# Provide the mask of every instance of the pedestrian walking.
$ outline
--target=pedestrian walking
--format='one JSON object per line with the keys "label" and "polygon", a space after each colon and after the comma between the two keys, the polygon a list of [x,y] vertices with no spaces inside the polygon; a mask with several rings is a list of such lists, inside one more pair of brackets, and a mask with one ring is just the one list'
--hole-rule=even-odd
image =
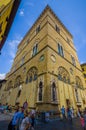
{"label": "pedestrian walking", "polygon": [[27,99],[26,100],[23,104],[23,107],[25,111],[28,107],[28,104]]}
{"label": "pedestrian walking", "polygon": [[84,116],[85,126],[85,130],[86,128],[86,108],[84,112]]}
{"label": "pedestrian walking", "polygon": [[36,120],[35,122],[36,112],[33,108],[33,111],[32,109],[30,113],[31,125],[31,130],[34,130]]}
{"label": "pedestrian walking", "polygon": [[64,106],[62,106],[61,110],[62,118],[65,119],[66,119],[65,110]]}
{"label": "pedestrian walking", "polygon": [[72,122],[72,112],[69,106],[67,109],[67,119]]}
{"label": "pedestrian walking", "polygon": [[77,113],[78,117],[81,117],[82,112],[79,107]]}
{"label": "pedestrian walking", "polygon": [[85,121],[83,115],[81,115],[80,119],[81,125],[83,130],[85,130]]}
{"label": "pedestrian walking", "polygon": [[50,115],[49,112],[46,112],[45,115],[45,121],[48,122],[49,122]]}
{"label": "pedestrian walking", "polygon": [[12,119],[12,130],[16,130],[17,123],[18,121],[19,111],[19,107],[15,108],[16,111],[15,112]]}
{"label": "pedestrian walking", "polygon": [[71,113],[71,117],[74,118],[74,110],[72,106],[70,109]]}
{"label": "pedestrian walking", "polygon": [[16,127],[16,130],[19,130],[21,123],[24,118],[24,109],[22,108],[21,107],[18,115],[18,119]]}
{"label": "pedestrian walking", "polygon": [[31,126],[30,119],[28,111],[25,111],[24,115],[24,119],[23,119],[19,130],[29,130]]}

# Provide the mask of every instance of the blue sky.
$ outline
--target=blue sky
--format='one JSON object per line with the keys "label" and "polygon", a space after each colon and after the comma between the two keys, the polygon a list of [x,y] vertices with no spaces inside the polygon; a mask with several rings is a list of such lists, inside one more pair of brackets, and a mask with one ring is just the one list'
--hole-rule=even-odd
{"label": "blue sky", "polygon": [[0,57],[0,78],[4,77],[5,74],[9,72],[12,66],[12,63],[16,53],[18,44],[19,44],[22,39],[26,33],[31,27],[43,10],[46,6],[48,4],[66,27],[70,32],[73,36],[74,44],[76,48],[78,57],[80,62],[81,63],[82,63],[86,62],[86,13],[85,15],[86,9],[86,0],[21,0],[21,4],[20,5],[13,23],[9,34],[4,46],[3,46]]}

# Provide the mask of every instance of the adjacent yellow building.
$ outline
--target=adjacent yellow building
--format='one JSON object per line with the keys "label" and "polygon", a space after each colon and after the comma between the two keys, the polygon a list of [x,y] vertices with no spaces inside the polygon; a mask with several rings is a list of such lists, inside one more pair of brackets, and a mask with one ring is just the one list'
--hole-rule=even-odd
{"label": "adjacent yellow building", "polygon": [[64,25],[59,19],[49,6],[47,6],[36,21],[31,28],[27,33],[24,38],[19,45],[18,48],[12,67],[9,73],[7,74],[6,79],[7,81],[5,85],[3,97],[2,95],[1,100],[4,103],[6,103],[14,105],[19,102],[22,107],[23,102],[27,99],[29,105],[29,109],[33,108],[39,111],[56,111],[62,107],[63,104],[67,109],[67,106],[72,106],[76,111],[79,106],[83,110],[86,106],[86,95],[85,91],[84,91],[86,87],[80,64],[78,60],[77,54],[74,45],[73,41],[73,37],[71,34]]}
{"label": "adjacent yellow building", "polygon": [[0,0],[0,52],[4,44],[10,29],[15,15],[17,10],[20,3],[20,0]]}

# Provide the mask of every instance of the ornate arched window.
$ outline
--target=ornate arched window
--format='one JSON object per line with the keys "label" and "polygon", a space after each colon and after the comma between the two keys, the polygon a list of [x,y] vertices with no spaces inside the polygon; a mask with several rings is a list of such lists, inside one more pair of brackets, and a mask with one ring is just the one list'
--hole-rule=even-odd
{"label": "ornate arched window", "polygon": [[14,87],[19,87],[22,83],[23,82],[21,76],[20,75],[16,77],[18,78],[15,79],[15,82]]}
{"label": "ornate arched window", "polygon": [[36,67],[32,67],[32,69],[31,67],[27,73],[26,78],[26,83],[31,82],[37,79],[38,75],[38,71]]}
{"label": "ornate arched window", "polygon": [[83,85],[81,80],[78,75],[77,77],[76,75],[75,81],[76,79],[76,87],[79,88],[83,88]]}
{"label": "ornate arched window", "polygon": [[28,77],[29,77],[29,82],[32,82],[33,78],[33,74],[30,70]]}
{"label": "ornate arched window", "polygon": [[38,90],[39,88],[38,95],[38,101],[42,101],[43,99],[43,82],[41,81],[40,81],[39,86]]}
{"label": "ornate arched window", "polygon": [[68,72],[64,67],[60,66],[58,69],[58,79],[61,80],[66,83],[70,83],[70,76]]}
{"label": "ornate arched window", "polygon": [[37,74],[38,73],[34,72],[34,80],[38,79],[37,78]]}
{"label": "ornate arched window", "polygon": [[51,88],[52,101],[57,101],[57,97],[56,90],[56,86],[55,82],[53,82]]}
{"label": "ornate arched window", "polygon": [[7,90],[11,90],[9,89],[13,88],[13,84],[12,81],[9,81],[8,83]]}

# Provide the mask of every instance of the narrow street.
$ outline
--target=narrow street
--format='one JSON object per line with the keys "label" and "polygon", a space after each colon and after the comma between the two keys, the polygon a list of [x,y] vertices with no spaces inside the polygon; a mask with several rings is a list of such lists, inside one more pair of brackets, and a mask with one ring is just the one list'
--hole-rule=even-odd
{"label": "narrow street", "polygon": [[[70,121],[66,120],[67,121],[57,120],[52,120],[47,123],[39,122],[37,122],[35,129],[36,130],[82,130],[79,118],[74,118],[72,124]],[[0,115],[0,130],[7,130],[8,123],[9,123],[12,117],[11,115],[1,114]]]}

